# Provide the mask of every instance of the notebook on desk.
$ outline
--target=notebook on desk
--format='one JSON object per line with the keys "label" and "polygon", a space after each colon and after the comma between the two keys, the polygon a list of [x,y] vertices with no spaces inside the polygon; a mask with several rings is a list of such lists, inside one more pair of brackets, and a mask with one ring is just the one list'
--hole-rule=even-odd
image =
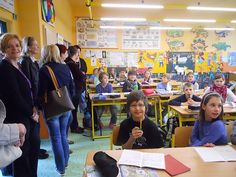
{"label": "notebook on desk", "polygon": [[173,157],[174,156],[169,155],[165,155],[165,168],[166,166],[165,170],[169,175],[173,176],[184,173],[190,171],[190,168],[186,166],[182,163]]}

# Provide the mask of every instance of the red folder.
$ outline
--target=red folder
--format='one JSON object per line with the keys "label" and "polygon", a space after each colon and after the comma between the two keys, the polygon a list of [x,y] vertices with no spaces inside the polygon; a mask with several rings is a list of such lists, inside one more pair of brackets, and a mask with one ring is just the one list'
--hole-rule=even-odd
{"label": "red folder", "polygon": [[165,170],[169,175],[174,176],[179,174],[184,173],[191,170],[190,169],[190,168],[186,166],[182,163],[174,158],[174,157],[168,154],[169,155],[165,155]]}

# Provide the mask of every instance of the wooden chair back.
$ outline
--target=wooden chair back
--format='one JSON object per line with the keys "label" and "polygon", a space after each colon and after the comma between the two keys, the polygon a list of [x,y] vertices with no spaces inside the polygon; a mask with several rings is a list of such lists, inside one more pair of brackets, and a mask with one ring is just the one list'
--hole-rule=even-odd
{"label": "wooden chair back", "polygon": [[190,142],[190,139],[192,131],[193,126],[186,126],[182,127],[179,127],[175,128],[174,135],[172,137],[172,147],[185,147],[189,146]]}
{"label": "wooden chair back", "polygon": [[119,145],[117,143],[118,133],[119,135],[120,126],[114,126],[112,132],[110,139],[110,149],[112,150],[113,149],[113,145]]}

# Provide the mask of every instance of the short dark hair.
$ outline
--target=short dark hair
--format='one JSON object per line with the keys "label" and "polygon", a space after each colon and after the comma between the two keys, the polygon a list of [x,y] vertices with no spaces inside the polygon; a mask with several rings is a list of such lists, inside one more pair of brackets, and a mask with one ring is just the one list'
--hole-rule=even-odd
{"label": "short dark hair", "polygon": [[105,72],[101,72],[99,75],[99,80],[101,83],[104,75],[108,76],[109,75]]}
{"label": "short dark hair", "polygon": [[79,45],[75,45],[73,46],[80,50],[81,53],[81,47]]}
{"label": "short dark hair", "polygon": [[76,47],[72,46],[71,45],[68,49],[68,55],[69,57],[73,57],[77,52],[78,49]]}
{"label": "short dark hair", "polygon": [[141,90],[137,90],[139,91],[133,91],[128,95],[127,100],[127,112],[129,112],[131,104],[134,102],[136,102],[140,101],[140,100],[144,102],[145,107],[145,111],[147,114],[148,108],[148,102],[147,98]]}
{"label": "short dark hair", "polygon": [[128,72],[128,76],[133,75],[137,75],[136,71],[132,71],[132,70]]}

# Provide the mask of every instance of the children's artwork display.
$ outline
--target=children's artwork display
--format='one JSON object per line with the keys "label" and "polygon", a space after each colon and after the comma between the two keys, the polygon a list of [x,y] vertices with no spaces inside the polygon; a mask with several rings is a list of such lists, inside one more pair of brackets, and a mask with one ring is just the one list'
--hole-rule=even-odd
{"label": "children's artwork display", "polygon": [[117,48],[117,37],[116,30],[108,29],[100,29],[99,27],[101,23],[101,21],[94,21],[92,22],[91,20],[79,18],[76,23],[77,40],[77,44],[81,46],[83,48]]}
{"label": "children's artwork display", "polygon": [[228,65],[231,66],[236,66],[236,52],[230,52],[228,55]]}
{"label": "children's artwork display", "polygon": [[176,73],[183,74],[188,70],[195,70],[194,60],[194,56],[193,52],[168,52],[167,55],[167,73]]}

